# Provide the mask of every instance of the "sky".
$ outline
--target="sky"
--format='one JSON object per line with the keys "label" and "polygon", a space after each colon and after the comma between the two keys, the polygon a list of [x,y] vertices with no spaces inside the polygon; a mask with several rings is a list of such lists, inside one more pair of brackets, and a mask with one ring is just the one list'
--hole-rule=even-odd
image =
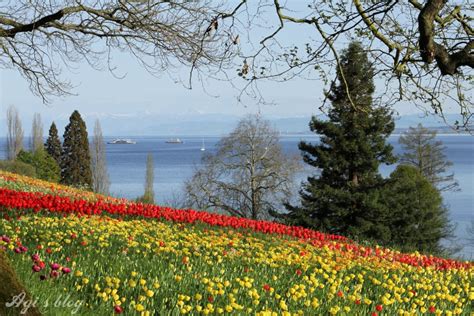
{"label": "sky", "polygon": [[[227,82],[207,81],[202,84],[195,82],[192,90],[185,88],[182,83],[175,82],[176,77],[187,79],[188,69],[181,67],[172,70],[173,78],[166,73],[156,77],[144,70],[131,55],[115,52],[113,56],[118,75],[125,75],[123,79],[118,79],[106,70],[102,71],[95,70],[86,64],[79,64],[74,71],[65,70],[63,76],[71,81],[76,86],[71,90],[75,95],[62,98],[51,97],[51,104],[46,105],[29,90],[28,83],[14,70],[0,69],[0,122],[4,122],[6,109],[10,105],[17,107],[26,127],[30,124],[33,113],[38,112],[42,115],[43,121],[64,120],[76,109],[84,116],[99,118],[112,115],[126,117],[149,115],[171,120],[178,116],[186,116],[210,114],[216,114],[242,116],[247,113],[259,112],[267,117],[283,118],[288,117],[309,117],[317,113],[323,98],[323,85],[320,81],[297,78],[283,83],[269,82],[261,83],[260,88],[264,96],[272,104],[262,104],[247,98],[244,104],[236,100],[239,92]],[[291,27],[281,35],[289,42],[304,42],[310,35],[304,32],[291,32]],[[402,102],[394,108],[400,115],[420,113],[418,109]],[[0,133],[4,132],[4,126],[0,126]]]}
{"label": "sky", "polygon": [[[320,81],[297,78],[283,83],[271,82],[261,83],[260,88],[269,104],[262,104],[254,100],[246,99],[243,104],[237,100],[239,92],[227,82],[207,81],[202,85],[195,83],[192,89],[187,89],[181,82],[176,82],[166,73],[158,77],[151,75],[137,64],[134,58],[123,55],[115,61],[120,73],[126,76],[122,79],[115,78],[110,72],[95,70],[82,63],[74,72],[67,72],[63,74],[76,86],[72,89],[73,95],[60,98],[52,96],[50,104],[43,104],[42,100],[31,92],[27,83],[17,71],[0,69],[0,120],[5,118],[6,108],[11,105],[16,106],[22,117],[29,122],[34,112],[39,112],[45,121],[68,117],[75,108],[82,114],[100,117],[107,114],[124,115],[150,113],[163,116],[218,113],[228,115],[241,115],[258,112],[270,117],[291,117],[310,116],[317,113],[323,97],[323,86]],[[401,114],[415,114],[417,110],[406,105],[396,107]],[[174,70],[179,77],[186,78],[188,69],[181,67]]]}

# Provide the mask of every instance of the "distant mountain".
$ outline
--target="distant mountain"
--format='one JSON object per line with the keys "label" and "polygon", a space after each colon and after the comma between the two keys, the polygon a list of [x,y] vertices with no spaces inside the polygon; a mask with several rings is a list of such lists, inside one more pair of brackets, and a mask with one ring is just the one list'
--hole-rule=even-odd
{"label": "distant mountain", "polygon": [[[431,115],[411,114],[413,115],[407,115],[401,116],[396,119],[396,128],[407,128],[411,126],[415,126],[419,123],[426,127],[446,127],[446,123],[439,116]],[[453,125],[456,120],[461,121],[463,120],[459,114],[446,114],[445,117],[446,121]]]}
{"label": "distant mountain", "polygon": [[[91,136],[95,119],[99,119],[105,136],[142,136],[165,135],[192,135],[196,136],[215,135],[225,135],[233,129],[241,117],[236,115],[226,115],[215,113],[193,113],[178,115],[162,115],[158,113],[147,112],[127,113],[97,113],[82,113]],[[309,127],[310,115],[306,116],[284,117],[267,117],[275,127],[283,134],[310,134]],[[454,133],[440,118],[434,116],[406,115],[396,119],[396,132],[402,132],[410,126],[415,126],[420,122],[427,127],[435,128],[441,132]],[[54,118],[61,135],[68,120],[67,115]],[[31,122],[31,118],[25,117],[23,123],[25,134],[29,134]],[[47,118],[42,118],[46,136],[51,120]],[[6,125],[4,119],[0,124],[0,135],[6,135]],[[460,117],[456,115],[447,115],[447,121],[453,122]]]}

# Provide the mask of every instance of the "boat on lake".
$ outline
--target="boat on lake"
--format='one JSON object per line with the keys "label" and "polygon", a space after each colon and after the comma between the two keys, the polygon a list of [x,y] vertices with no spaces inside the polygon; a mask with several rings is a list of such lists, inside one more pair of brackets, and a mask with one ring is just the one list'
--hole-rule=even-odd
{"label": "boat on lake", "polygon": [[165,142],[167,143],[174,144],[180,144],[184,142],[179,138],[171,138],[173,139],[169,139]]}
{"label": "boat on lake", "polygon": [[130,139],[115,139],[113,140],[108,142],[108,144],[136,144],[136,141],[134,141]]}

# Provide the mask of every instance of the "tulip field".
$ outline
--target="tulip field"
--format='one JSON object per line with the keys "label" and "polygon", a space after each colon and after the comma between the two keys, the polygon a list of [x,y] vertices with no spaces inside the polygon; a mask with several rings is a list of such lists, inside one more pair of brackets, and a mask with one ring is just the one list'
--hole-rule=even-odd
{"label": "tulip field", "polygon": [[[0,171],[0,251],[4,251],[16,272],[44,315],[180,315],[370,315],[474,315],[474,262],[462,262],[415,253],[407,254],[388,249],[358,244],[340,236],[328,235],[312,230],[269,222],[244,219],[192,210],[177,210],[166,207],[147,205],[109,197]],[[59,297],[63,304],[53,304]]]}

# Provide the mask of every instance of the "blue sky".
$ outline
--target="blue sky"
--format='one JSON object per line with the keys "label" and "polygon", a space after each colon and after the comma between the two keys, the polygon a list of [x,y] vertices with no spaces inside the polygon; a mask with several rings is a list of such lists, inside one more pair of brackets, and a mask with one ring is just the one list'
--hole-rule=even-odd
{"label": "blue sky", "polygon": [[[91,68],[86,64],[79,64],[74,71],[64,71],[63,77],[68,79],[76,86],[72,91],[75,95],[62,98],[52,98],[51,104],[44,105],[40,98],[30,92],[27,82],[16,71],[0,69],[0,122],[4,119],[6,110],[9,105],[15,105],[19,110],[25,126],[29,126],[34,112],[40,112],[46,125],[53,120],[66,119],[75,108],[85,116],[101,118],[106,115],[139,116],[148,114],[165,118],[182,115],[192,115],[216,113],[226,115],[242,115],[259,111],[266,117],[309,117],[313,114],[319,114],[317,109],[321,104],[323,96],[323,86],[320,81],[297,78],[285,83],[265,82],[260,84],[260,88],[267,101],[274,101],[272,105],[259,104],[254,100],[246,99],[244,104],[237,102],[238,91],[228,83],[210,80],[202,83],[195,82],[192,90],[187,89],[180,83],[175,83],[175,78],[187,79],[188,69],[181,67],[172,70],[172,78],[167,72],[158,77],[153,76],[140,67],[134,58],[126,54],[116,52],[113,56],[118,75],[127,75],[122,79],[118,79],[107,71],[98,71]],[[280,36],[288,45],[306,42],[313,35],[307,30],[299,27],[297,32],[289,25]],[[419,113],[418,109],[405,103],[400,103],[395,108],[401,115]],[[5,128],[0,127],[0,133]]]}
{"label": "blue sky", "polygon": [[[125,78],[117,79],[107,71],[97,71],[84,64],[79,65],[78,69],[73,72],[65,72],[64,76],[70,79],[76,86],[72,91],[75,95],[59,98],[53,97],[51,104],[44,105],[39,97],[32,94],[26,81],[16,72],[12,70],[0,70],[0,97],[1,103],[0,118],[5,116],[6,106],[15,105],[26,119],[36,112],[40,112],[44,119],[52,119],[56,117],[68,115],[76,108],[83,114],[102,113],[120,114],[149,112],[159,114],[167,115],[171,114],[182,115],[193,113],[217,113],[237,115],[259,111],[265,115],[281,117],[306,116],[316,113],[322,99],[322,82],[315,80],[296,79],[284,83],[268,82],[260,84],[261,89],[267,100],[275,104],[259,104],[255,101],[247,99],[244,104],[237,102],[238,91],[227,82],[211,81],[204,82],[204,88],[196,81],[192,90],[185,88],[182,83],[177,83],[166,73],[158,77],[153,76],[140,67],[131,56],[121,56],[115,61],[120,74],[126,74]],[[416,112],[408,106],[398,106],[397,109],[403,114]],[[175,70],[177,76],[187,77],[187,69],[180,67]]]}

